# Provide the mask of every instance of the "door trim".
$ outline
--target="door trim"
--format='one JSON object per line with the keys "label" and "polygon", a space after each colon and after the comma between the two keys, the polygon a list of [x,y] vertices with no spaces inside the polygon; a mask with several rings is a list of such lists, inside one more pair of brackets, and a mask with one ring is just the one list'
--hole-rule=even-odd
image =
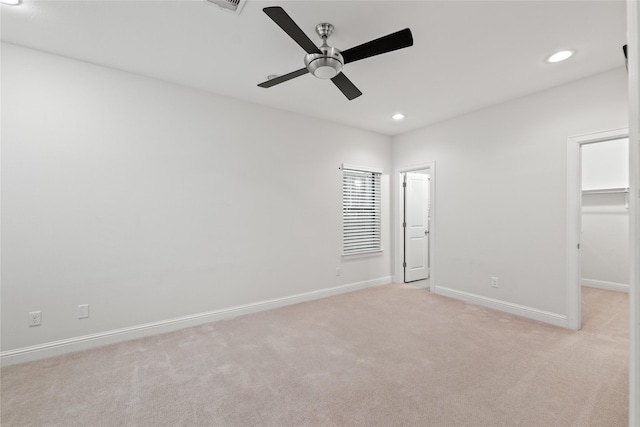
{"label": "door trim", "polygon": [[640,292],[640,241],[639,237],[640,231],[640,91],[640,35],[640,4],[635,0],[627,0],[628,67],[629,124],[630,168],[630,236],[631,240],[630,249],[630,303],[629,307],[630,333],[629,412],[629,426],[635,426],[640,425]]}
{"label": "door trim", "polygon": [[435,288],[436,278],[435,258],[436,248],[435,240],[436,232],[436,193],[435,189],[436,177],[436,168],[435,161],[403,167],[395,169],[396,191],[397,196],[395,199],[396,213],[395,218],[396,220],[393,229],[395,233],[394,243],[393,272],[393,279],[394,283],[404,283],[404,271],[403,267],[404,251],[404,231],[402,226],[403,218],[404,196],[402,174],[415,171],[428,169],[430,177],[430,209],[429,256],[429,269],[430,267],[429,288],[432,292]]}
{"label": "door trim", "polygon": [[582,145],[625,138],[629,135],[628,129],[616,129],[613,130],[569,137],[567,141],[567,197],[566,248],[567,260],[566,264],[567,302],[566,312],[567,316],[567,328],[578,331],[581,327],[581,293],[580,252],[579,245],[581,241],[581,205],[582,180],[581,169],[581,153],[580,149]]}

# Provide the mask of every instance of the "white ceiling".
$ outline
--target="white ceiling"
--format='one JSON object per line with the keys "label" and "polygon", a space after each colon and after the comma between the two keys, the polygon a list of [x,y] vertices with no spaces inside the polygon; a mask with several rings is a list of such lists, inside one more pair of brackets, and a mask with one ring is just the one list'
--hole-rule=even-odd
{"label": "white ceiling", "polygon": [[[231,14],[197,0],[161,1],[86,1],[24,0],[20,6],[1,6],[1,37],[3,41],[157,78],[251,102],[346,124],[390,135],[394,135],[484,107],[624,65],[621,47],[625,43],[626,27],[624,1],[326,1],[270,1],[248,0],[240,15]],[[337,28],[328,43],[343,50],[407,27],[413,31],[414,47],[347,64],[343,70],[364,95],[349,102],[331,82],[306,75],[268,89],[256,87],[270,74],[283,74],[303,67],[304,51],[262,12],[262,7],[281,5],[313,41],[319,41],[314,31],[316,23],[330,22]],[[575,49],[578,55],[564,63],[548,64],[544,61],[548,55],[559,49]],[[405,121],[395,123],[390,116],[399,110],[406,113]]]}

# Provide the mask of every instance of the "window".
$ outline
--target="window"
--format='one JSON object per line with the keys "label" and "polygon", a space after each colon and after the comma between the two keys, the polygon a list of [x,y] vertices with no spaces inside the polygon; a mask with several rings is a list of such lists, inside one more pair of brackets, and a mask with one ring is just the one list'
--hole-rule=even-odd
{"label": "window", "polygon": [[343,166],[343,255],[347,255],[377,252],[382,251],[380,232],[381,234],[381,190],[380,186],[381,176],[381,170],[345,165]]}

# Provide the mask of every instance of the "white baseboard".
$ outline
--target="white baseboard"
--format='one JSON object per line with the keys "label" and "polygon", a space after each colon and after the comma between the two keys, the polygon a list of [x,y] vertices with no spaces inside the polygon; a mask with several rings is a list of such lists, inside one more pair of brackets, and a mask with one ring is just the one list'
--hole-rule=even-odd
{"label": "white baseboard", "polygon": [[587,279],[581,279],[581,285],[583,286],[602,289],[607,290],[623,292],[629,292],[629,285],[625,284],[612,282],[602,281]]}
{"label": "white baseboard", "polygon": [[125,341],[178,330],[207,323],[295,304],[350,292],[362,289],[391,283],[391,275],[374,279],[278,298],[222,309],[124,328],[51,342],[7,351],[0,353],[0,366],[7,366],[89,349]]}
{"label": "white baseboard", "polygon": [[540,321],[557,326],[568,328],[567,316],[513,303],[492,298],[469,293],[440,286],[435,286],[435,293],[441,295],[486,307],[527,318]]}

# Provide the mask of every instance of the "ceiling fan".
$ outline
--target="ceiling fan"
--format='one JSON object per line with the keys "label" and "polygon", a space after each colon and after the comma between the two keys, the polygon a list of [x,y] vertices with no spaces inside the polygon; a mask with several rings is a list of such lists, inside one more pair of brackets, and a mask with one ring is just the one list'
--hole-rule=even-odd
{"label": "ceiling fan", "polygon": [[304,58],[305,67],[287,74],[275,77],[259,84],[259,87],[268,88],[309,73],[320,79],[330,79],[350,101],[363,94],[346,76],[341,70],[345,64],[411,46],[413,42],[412,34],[409,28],[404,29],[399,31],[342,51],[328,45],[327,40],[335,28],[330,23],[321,23],[316,26],[316,33],[321,37],[323,42],[321,46],[316,46],[284,10],[280,7],[267,7],[262,10],[297,43],[308,53]]}

